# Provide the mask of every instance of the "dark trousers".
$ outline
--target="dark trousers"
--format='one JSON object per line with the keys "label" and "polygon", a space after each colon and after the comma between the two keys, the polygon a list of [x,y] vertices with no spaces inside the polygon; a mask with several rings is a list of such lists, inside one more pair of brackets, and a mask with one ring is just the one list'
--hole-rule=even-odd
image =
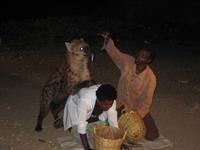
{"label": "dark trousers", "polygon": [[157,127],[154,120],[151,115],[150,112],[143,118],[143,119],[146,129],[146,133],[145,137],[147,140],[151,140],[152,141],[158,138],[159,136],[158,128]]}

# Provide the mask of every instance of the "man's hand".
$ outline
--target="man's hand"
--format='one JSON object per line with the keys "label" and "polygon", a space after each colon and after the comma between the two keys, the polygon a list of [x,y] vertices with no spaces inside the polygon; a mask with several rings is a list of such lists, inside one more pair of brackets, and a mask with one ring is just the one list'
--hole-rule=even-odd
{"label": "man's hand", "polygon": [[125,106],[123,105],[118,108],[117,109],[118,119],[123,113],[124,108],[125,110]]}
{"label": "man's hand", "polygon": [[103,32],[96,34],[104,38],[105,39],[109,37],[110,35],[110,33],[108,32]]}
{"label": "man's hand", "polygon": [[125,107],[125,105],[121,105],[118,109],[117,107],[118,118],[123,114],[131,111],[132,109],[126,105]]}
{"label": "man's hand", "polygon": [[107,44],[111,37],[109,32],[103,32],[96,34],[104,38],[104,42],[102,47],[101,50],[105,50]]}

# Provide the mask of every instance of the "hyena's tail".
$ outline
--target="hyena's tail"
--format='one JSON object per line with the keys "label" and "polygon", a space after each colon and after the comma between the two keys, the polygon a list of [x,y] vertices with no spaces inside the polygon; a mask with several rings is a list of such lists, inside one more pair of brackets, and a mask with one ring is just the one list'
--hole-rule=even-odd
{"label": "hyena's tail", "polygon": [[46,101],[42,101],[41,99],[40,104],[40,109],[37,120],[37,124],[35,128],[35,131],[39,131],[38,132],[42,130],[42,124],[44,119],[47,115],[50,109],[50,104]]}

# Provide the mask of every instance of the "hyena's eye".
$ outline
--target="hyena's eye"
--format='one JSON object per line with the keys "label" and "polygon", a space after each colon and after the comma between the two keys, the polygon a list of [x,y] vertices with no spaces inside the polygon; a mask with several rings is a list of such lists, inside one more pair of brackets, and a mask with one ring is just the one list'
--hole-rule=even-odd
{"label": "hyena's eye", "polygon": [[90,47],[86,46],[88,47],[82,47],[81,46],[80,51],[87,53],[89,53],[91,51]]}
{"label": "hyena's eye", "polygon": [[80,51],[84,51],[84,48],[82,47],[81,46]]}

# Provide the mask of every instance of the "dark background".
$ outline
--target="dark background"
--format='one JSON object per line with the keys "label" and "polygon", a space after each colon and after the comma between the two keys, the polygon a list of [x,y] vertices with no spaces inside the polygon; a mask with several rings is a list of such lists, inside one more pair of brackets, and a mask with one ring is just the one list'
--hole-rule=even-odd
{"label": "dark background", "polygon": [[92,2],[84,1],[68,1],[64,2],[54,1],[24,1],[26,2],[18,1],[6,1],[1,4],[1,40],[5,43],[13,44],[14,42],[20,44],[19,40],[26,41],[34,39],[42,38],[50,43],[52,36],[54,41],[61,42],[69,37],[80,36],[85,36],[92,40],[95,34],[100,31],[107,30],[111,31],[116,38],[128,39],[155,40],[164,40],[197,41],[199,40],[200,26],[200,1],[196,0],[184,1],[154,0],[132,0],[127,1],[90,1]]}
{"label": "dark background", "polygon": [[186,23],[186,22],[190,23],[199,22],[200,14],[200,2],[197,0],[180,1],[160,0],[131,0],[118,2],[116,1],[90,1],[92,2],[84,1],[77,2],[75,1],[68,1],[64,2],[54,1],[35,1],[31,0],[26,2],[18,1],[6,1],[1,4],[1,17],[5,19],[8,18],[12,19],[35,18],[39,18],[47,16],[90,16],[97,17],[101,16],[103,17],[118,16],[128,18],[133,18],[137,20],[135,21],[141,20],[145,20],[150,22],[157,21],[166,21]]}

